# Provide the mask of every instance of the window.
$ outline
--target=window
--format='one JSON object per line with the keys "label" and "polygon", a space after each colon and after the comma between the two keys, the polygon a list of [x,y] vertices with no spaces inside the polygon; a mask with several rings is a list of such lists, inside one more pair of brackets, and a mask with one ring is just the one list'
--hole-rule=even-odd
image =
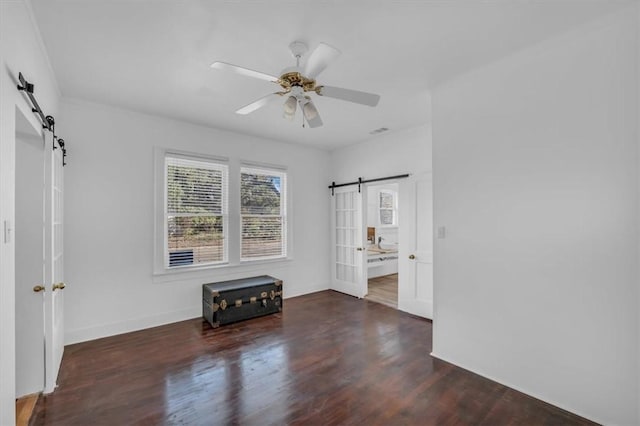
{"label": "window", "polygon": [[286,172],[265,169],[242,167],[241,173],[241,261],[286,257]]}
{"label": "window", "polygon": [[175,151],[158,147],[154,149],[156,183],[155,188],[155,236],[153,269],[156,276],[187,273],[204,274],[208,268],[235,267],[253,262],[287,259],[290,255],[290,232],[287,217],[287,171],[282,167],[242,163],[239,159]]}
{"label": "window", "polygon": [[227,191],[228,169],[226,165],[209,160],[169,154],[165,155],[165,213],[164,217],[165,231],[165,268],[196,265],[217,264],[227,262],[227,224],[228,212]]}
{"label": "window", "polygon": [[394,191],[384,190],[379,191],[379,222],[381,226],[396,226],[397,222],[396,199]]}

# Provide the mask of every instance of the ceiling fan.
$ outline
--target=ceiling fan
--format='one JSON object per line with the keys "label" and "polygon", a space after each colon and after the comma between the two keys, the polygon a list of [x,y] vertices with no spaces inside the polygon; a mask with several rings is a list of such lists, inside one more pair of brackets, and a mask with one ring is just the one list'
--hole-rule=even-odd
{"label": "ceiling fan", "polygon": [[323,123],[310,95],[314,93],[318,95],[374,107],[379,103],[380,95],[330,86],[318,85],[315,79],[323,70],[341,54],[340,50],[321,42],[308,58],[303,69],[300,65],[300,60],[307,51],[307,47],[303,42],[295,41],[288,46],[296,60],[296,66],[285,68],[279,77],[224,62],[215,62],[211,64],[211,68],[228,71],[241,75],[271,82],[279,85],[282,90],[267,95],[237,110],[235,113],[245,115],[251,113],[282,97],[287,97],[283,109],[283,117],[290,120],[294,119],[298,104],[302,112],[305,120],[311,128],[320,127]]}

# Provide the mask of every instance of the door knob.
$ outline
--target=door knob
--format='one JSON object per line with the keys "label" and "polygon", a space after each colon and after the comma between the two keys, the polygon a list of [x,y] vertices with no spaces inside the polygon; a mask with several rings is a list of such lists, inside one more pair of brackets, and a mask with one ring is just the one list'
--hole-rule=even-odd
{"label": "door knob", "polygon": [[416,259],[415,258],[415,255],[411,254],[410,256],[409,254],[409,259],[412,260]]}
{"label": "door knob", "polygon": [[33,287],[33,291],[36,292],[40,292],[45,291],[45,287],[41,285],[37,285]]}
{"label": "door knob", "polygon": [[356,248],[357,251],[361,251],[365,250],[361,247]]}
{"label": "door knob", "polygon": [[66,286],[64,282],[59,282],[61,283],[54,284],[52,288],[53,291],[59,289],[61,290],[65,288]]}

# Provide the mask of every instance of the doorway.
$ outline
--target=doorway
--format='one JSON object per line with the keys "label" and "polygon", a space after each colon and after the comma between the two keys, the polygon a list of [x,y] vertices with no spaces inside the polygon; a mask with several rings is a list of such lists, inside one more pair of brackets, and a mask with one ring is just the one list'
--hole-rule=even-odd
{"label": "doorway", "polygon": [[16,108],[16,127],[15,216],[15,315],[16,397],[43,392],[45,384],[45,319],[44,315],[45,279],[45,235],[44,230],[45,216],[45,161],[44,138],[33,127],[22,113]]}
{"label": "doorway", "polygon": [[398,309],[398,256],[399,240],[398,183],[387,183],[378,185],[367,186],[367,206],[366,213],[367,235],[366,255],[367,259],[366,271],[367,275],[367,292],[366,299]]}
{"label": "doorway", "polygon": [[433,198],[431,172],[416,174],[382,179],[390,182],[384,185],[380,183],[363,187],[356,182],[335,186],[332,196],[332,272],[331,289],[360,298],[366,298],[421,317],[433,319]]}

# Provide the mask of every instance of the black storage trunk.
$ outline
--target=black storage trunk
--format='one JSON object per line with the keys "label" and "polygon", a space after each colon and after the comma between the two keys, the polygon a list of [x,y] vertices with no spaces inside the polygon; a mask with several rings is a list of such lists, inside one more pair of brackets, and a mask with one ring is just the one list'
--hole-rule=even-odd
{"label": "black storage trunk", "polygon": [[221,325],[282,311],[282,281],[276,278],[264,275],[256,277],[213,283],[203,284],[203,317],[215,328]]}

